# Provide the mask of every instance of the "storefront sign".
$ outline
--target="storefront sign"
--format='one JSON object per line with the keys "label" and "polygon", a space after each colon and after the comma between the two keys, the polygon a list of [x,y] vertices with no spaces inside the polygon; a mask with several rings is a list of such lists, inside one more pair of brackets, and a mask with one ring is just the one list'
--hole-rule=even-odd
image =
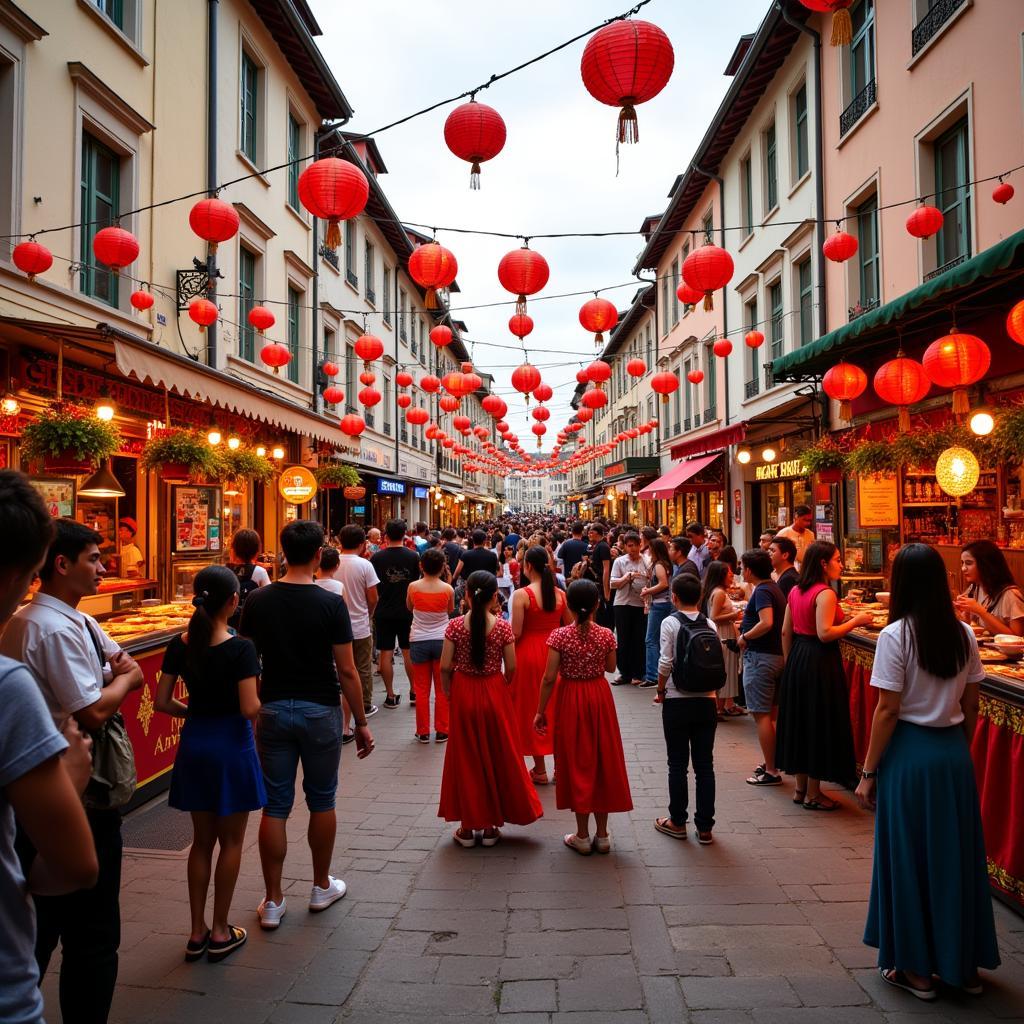
{"label": "storefront sign", "polygon": [[755,480],[760,481],[767,481],[807,477],[810,473],[801,458],[767,463],[755,467]]}
{"label": "storefront sign", "polygon": [[899,524],[899,495],[897,479],[894,474],[865,474],[858,477],[858,492],[859,522],[861,527],[895,526]]}
{"label": "storefront sign", "polygon": [[343,497],[347,500],[362,500],[366,495],[366,488],[361,486],[346,486],[343,490]]}
{"label": "storefront sign", "polygon": [[733,494],[734,506],[733,514],[735,523],[739,525],[742,521],[742,494],[740,489],[735,489]]}
{"label": "storefront sign", "polygon": [[378,479],[377,484],[377,493],[383,495],[395,495],[404,496],[406,492],[406,484],[400,481],[384,479]]}
{"label": "storefront sign", "polygon": [[357,505],[352,507],[352,514],[355,516],[365,516],[365,505]]}
{"label": "storefront sign", "polygon": [[307,503],[316,495],[318,487],[316,479],[310,470],[301,466],[292,466],[282,470],[279,482],[279,492],[282,498],[290,504],[299,505]]}
{"label": "storefront sign", "polygon": [[428,499],[429,495],[429,491],[427,487],[415,486],[413,490],[413,495],[415,499]]}

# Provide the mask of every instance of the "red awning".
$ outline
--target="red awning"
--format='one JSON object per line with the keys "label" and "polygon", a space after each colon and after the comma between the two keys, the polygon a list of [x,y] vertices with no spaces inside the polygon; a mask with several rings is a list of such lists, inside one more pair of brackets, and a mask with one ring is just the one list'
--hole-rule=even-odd
{"label": "red awning", "polygon": [[670,452],[671,458],[675,460],[719,450],[742,441],[746,438],[747,428],[747,422],[743,421],[720,430],[694,439],[681,442],[673,446]]}
{"label": "red awning", "polygon": [[636,497],[642,500],[664,500],[672,498],[682,486],[719,457],[718,453],[678,463],[668,472],[638,492]]}

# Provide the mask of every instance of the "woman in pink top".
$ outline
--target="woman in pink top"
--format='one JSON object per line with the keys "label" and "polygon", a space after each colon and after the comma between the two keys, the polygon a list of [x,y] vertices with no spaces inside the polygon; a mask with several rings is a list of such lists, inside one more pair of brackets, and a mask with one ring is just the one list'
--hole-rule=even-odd
{"label": "woman in pink top", "polygon": [[776,762],[780,770],[797,776],[794,801],[809,810],[834,810],[841,805],[820,792],[822,779],[853,787],[856,771],[848,695],[838,641],[853,629],[872,620],[870,613],[861,613],[844,622],[832,584],[839,579],[843,568],[838,548],[830,542],[815,542],[806,550],[798,583],[790,591],[783,629],[783,649],[786,661],[780,687],[777,729]]}

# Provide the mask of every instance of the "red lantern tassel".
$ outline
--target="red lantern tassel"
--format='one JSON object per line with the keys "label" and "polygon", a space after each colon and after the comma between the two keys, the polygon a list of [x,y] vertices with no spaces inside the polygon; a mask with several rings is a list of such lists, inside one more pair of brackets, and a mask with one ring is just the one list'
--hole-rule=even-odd
{"label": "red lantern tassel", "polygon": [[910,412],[908,406],[898,406],[898,428],[901,433],[909,432],[910,428]]}
{"label": "red lantern tassel", "polygon": [[481,185],[480,182],[481,168],[479,162],[473,162],[471,167],[470,186],[471,190],[480,190]]}
{"label": "red lantern tassel", "polygon": [[848,9],[835,10],[833,15],[831,41],[831,46],[849,46],[852,41],[852,19]]}
{"label": "red lantern tassel", "polygon": [[713,310],[713,292],[709,291],[705,293],[703,304],[704,311],[709,311]]}
{"label": "red lantern tassel", "polygon": [[841,419],[848,421],[852,419],[852,403],[848,400],[841,400],[839,407],[839,414]]}
{"label": "red lantern tassel", "polygon": [[211,241],[208,243],[209,251],[210,255],[216,255],[218,248],[218,243],[215,241]]}
{"label": "red lantern tassel", "polygon": [[661,397],[662,404],[667,405],[669,402],[669,398],[668,394],[663,393]]}
{"label": "red lantern tassel", "polygon": [[956,415],[961,416],[965,415],[969,412],[970,408],[968,393],[967,389],[963,388],[954,388],[952,394],[952,412]]}
{"label": "red lantern tassel", "polygon": [[639,136],[637,116],[635,108],[632,103],[627,102],[621,108],[618,120],[618,142],[625,144],[635,143],[639,141]]}
{"label": "red lantern tassel", "polygon": [[426,292],[424,303],[426,309],[432,310],[438,308],[437,293],[435,287],[429,287]]}
{"label": "red lantern tassel", "polygon": [[341,231],[339,221],[335,219],[328,220],[328,225],[324,240],[324,244],[327,249],[334,250],[338,249],[342,240]]}
{"label": "red lantern tassel", "polygon": [[595,335],[595,345],[598,347],[602,347],[604,340],[602,332],[597,332]]}
{"label": "red lantern tassel", "polygon": [[525,294],[518,294],[515,310],[516,315],[525,315],[527,310],[527,298]]}

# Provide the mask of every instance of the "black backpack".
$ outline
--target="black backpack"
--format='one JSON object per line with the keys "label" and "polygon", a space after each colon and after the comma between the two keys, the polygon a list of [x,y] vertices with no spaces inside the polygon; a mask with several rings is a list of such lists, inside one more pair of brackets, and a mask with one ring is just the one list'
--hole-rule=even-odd
{"label": "black backpack", "polygon": [[229,566],[239,579],[239,602],[237,608],[227,622],[230,627],[237,630],[240,624],[242,612],[247,596],[260,587],[253,577],[255,565],[251,563],[244,564],[234,564]]}
{"label": "black backpack", "polygon": [[680,626],[672,675],[673,683],[678,690],[690,693],[704,693],[722,688],[726,681],[726,671],[722,643],[715,629],[701,612],[694,621],[677,611],[674,615]]}

